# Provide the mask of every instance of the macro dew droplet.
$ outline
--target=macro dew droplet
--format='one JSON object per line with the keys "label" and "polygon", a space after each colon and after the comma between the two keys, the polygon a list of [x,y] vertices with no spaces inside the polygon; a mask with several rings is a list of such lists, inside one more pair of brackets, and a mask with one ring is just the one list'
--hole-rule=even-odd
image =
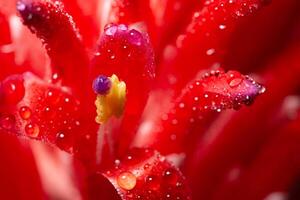
{"label": "macro dew droplet", "polygon": [[40,130],[39,126],[36,124],[32,123],[28,123],[25,127],[25,132],[27,136],[35,138],[38,137]]}
{"label": "macro dew droplet", "polygon": [[241,74],[238,72],[234,71],[230,71],[229,74],[228,83],[231,88],[234,88],[238,86],[242,83],[243,79]]}
{"label": "macro dew droplet", "polygon": [[12,115],[3,115],[5,116],[0,117],[0,127],[4,128],[2,129],[8,129],[6,130],[12,129],[15,123],[15,117]]}
{"label": "macro dew droplet", "polygon": [[178,180],[178,176],[175,170],[171,168],[167,169],[163,174],[163,178],[167,183],[172,185],[176,185],[176,184]]}
{"label": "macro dew droplet", "polygon": [[229,86],[233,88],[239,86],[242,82],[242,78],[234,78],[236,79],[232,79],[229,83]]}
{"label": "macro dew droplet", "polygon": [[26,120],[30,118],[32,113],[31,109],[29,107],[25,106],[21,107],[19,110],[19,114],[22,119]]}
{"label": "macro dew droplet", "polygon": [[117,178],[117,183],[122,189],[127,190],[132,190],[136,185],[137,180],[135,175],[130,172],[126,171],[127,172],[122,172]]}
{"label": "macro dew droplet", "polygon": [[158,190],[160,187],[160,181],[158,177],[154,175],[150,175],[146,177],[145,181],[147,185],[148,188],[152,190]]}

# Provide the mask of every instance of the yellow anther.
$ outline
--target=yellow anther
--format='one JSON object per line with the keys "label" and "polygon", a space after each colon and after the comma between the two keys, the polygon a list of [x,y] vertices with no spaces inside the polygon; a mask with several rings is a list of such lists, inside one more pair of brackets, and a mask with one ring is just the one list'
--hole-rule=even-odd
{"label": "yellow anther", "polygon": [[104,95],[97,95],[96,99],[95,104],[97,108],[97,115],[96,119],[95,119],[97,123],[102,124],[108,121],[112,116],[119,117],[121,116],[123,112],[126,99],[126,86],[125,82],[119,80],[119,79],[116,75],[112,75],[109,79],[111,80],[111,87],[108,93]]}

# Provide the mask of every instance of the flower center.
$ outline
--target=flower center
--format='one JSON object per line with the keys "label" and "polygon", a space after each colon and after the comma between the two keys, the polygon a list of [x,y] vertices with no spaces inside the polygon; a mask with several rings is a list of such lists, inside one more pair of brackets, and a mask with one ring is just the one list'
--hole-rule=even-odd
{"label": "flower center", "polygon": [[119,78],[115,75],[110,76],[112,77],[108,77],[101,75],[94,80],[93,84],[93,88],[95,92],[97,95],[95,103],[97,109],[97,113],[96,122],[100,124],[106,123],[112,116],[119,117],[123,114],[124,107],[126,99],[126,86],[125,82],[119,80]]}

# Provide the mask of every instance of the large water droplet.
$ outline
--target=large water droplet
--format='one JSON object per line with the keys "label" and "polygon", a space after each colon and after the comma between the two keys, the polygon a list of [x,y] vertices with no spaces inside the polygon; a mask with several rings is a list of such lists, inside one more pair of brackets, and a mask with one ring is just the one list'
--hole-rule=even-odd
{"label": "large water droplet", "polygon": [[23,99],[25,92],[24,84],[23,83],[23,79],[17,77],[9,80],[4,81],[1,87],[2,92],[4,96],[4,99],[6,103],[13,104],[17,103]]}
{"label": "large water droplet", "polygon": [[132,190],[136,185],[137,180],[135,175],[134,175],[130,172],[122,172],[117,178],[117,183],[122,189],[127,190]]}
{"label": "large water droplet", "polygon": [[229,71],[229,76],[228,81],[227,81],[230,87],[233,88],[237,87],[238,86],[242,83],[243,79],[242,75],[238,72],[232,71],[230,73]]}
{"label": "large water droplet", "polygon": [[26,106],[24,106],[20,108],[19,111],[20,117],[25,120],[29,119],[31,116],[32,112],[30,108]]}
{"label": "large water droplet", "polygon": [[39,126],[33,123],[28,123],[25,127],[25,132],[27,135],[27,136],[35,138],[38,137],[40,131]]}
{"label": "large water droplet", "polygon": [[0,118],[0,126],[3,128],[8,130],[13,128],[13,127],[15,123],[15,117],[12,115],[5,115],[1,117]]}
{"label": "large water droplet", "polygon": [[105,27],[105,34],[109,36],[113,36],[115,33],[116,35],[116,33],[118,29],[119,28],[115,25],[109,25]]}
{"label": "large water droplet", "polygon": [[229,83],[229,86],[233,88],[234,87],[235,87],[239,86],[242,82],[243,79],[241,78],[234,78],[236,79],[232,79]]}
{"label": "large water droplet", "polygon": [[65,131],[60,131],[62,132],[58,132],[56,136],[56,145],[61,149],[68,152],[73,153],[73,138],[71,134]]}

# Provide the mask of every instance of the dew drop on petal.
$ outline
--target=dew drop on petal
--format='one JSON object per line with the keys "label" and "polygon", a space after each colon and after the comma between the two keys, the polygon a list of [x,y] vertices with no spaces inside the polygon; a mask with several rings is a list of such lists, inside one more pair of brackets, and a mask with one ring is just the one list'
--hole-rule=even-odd
{"label": "dew drop on petal", "polygon": [[243,79],[240,73],[235,71],[231,71],[230,73],[229,71],[229,76],[228,81],[227,81],[230,87],[233,88],[237,87],[238,86],[242,83]]}
{"label": "dew drop on petal", "polygon": [[207,55],[210,56],[214,54],[215,53],[215,49],[211,48],[212,49],[208,49],[206,52]]}
{"label": "dew drop on petal", "polygon": [[175,170],[171,168],[169,169],[167,169],[163,174],[163,179],[168,183],[172,185],[176,185],[176,184],[178,180],[178,176]]}
{"label": "dew drop on petal", "polygon": [[58,73],[54,73],[51,78],[51,81],[54,85],[55,84],[59,82],[61,78],[59,74]]}
{"label": "dew drop on petal", "polygon": [[127,190],[132,190],[136,185],[137,180],[135,175],[134,175],[130,172],[122,172],[117,178],[117,183],[122,189]]}
{"label": "dew drop on petal", "polygon": [[31,116],[32,112],[30,108],[26,106],[24,106],[20,108],[19,111],[20,117],[25,120],[29,119]]}
{"label": "dew drop on petal", "polygon": [[63,131],[61,131],[57,133],[56,138],[56,145],[61,149],[67,151],[71,153],[73,152],[73,139],[71,135],[72,134],[68,134],[70,133]]}
{"label": "dew drop on petal", "polygon": [[4,128],[2,129],[8,129],[6,130],[12,129],[15,123],[15,117],[12,115],[6,115],[1,117],[0,118],[0,127]]}
{"label": "dew drop on petal", "polygon": [[224,30],[226,27],[226,25],[220,24],[219,27],[220,30]]}
{"label": "dew drop on petal", "polygon": [[28,123],[25,127],[25,132],[27,135],[27,136],[35,138],[38,137],[40,130],[39,126],[33,123]]}
{"label": "dew drop on petal", "polygon": [[105,34],[109,36],[113,36],[115,33],[116,35],[116,33],[118,29],[119,28],[115,25],[112,25],[108,27],[105,27]]}
{"label": "dew drop on petal", "polygon": [[237,78],[230,80],[229,85],[229,86],[233,88],[238,86],[242,83],[243,79],[241,78]]}
{"label": "dew drop on petal", "polygon": [[25,92],[24,84],[22,79],[16,78],[17,79],[13,79],[5,81],[4,81],[1,87],[2,92],[4,96],[5,101],[8,103],[14,104],[17,103],[23,99]]}
{"label": "dew drop on petal", "polygon": [[152,190],[158,190],[160,187],[160,182],[158,177],[153,175],[150,175],[146,177],[145,181],[148,188]]}

